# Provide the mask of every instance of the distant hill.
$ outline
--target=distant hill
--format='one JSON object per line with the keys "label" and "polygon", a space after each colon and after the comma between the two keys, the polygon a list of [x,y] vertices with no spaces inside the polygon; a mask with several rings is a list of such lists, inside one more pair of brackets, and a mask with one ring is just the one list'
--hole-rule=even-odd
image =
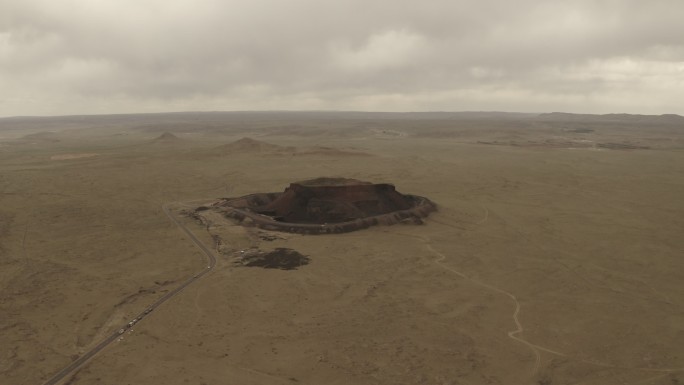
{"label": "distant hill", "polygon": [[184,140],[171,133],[167,132],[165,132],[153,140],[154,143],[165,144],[167,144],[182,143]]}

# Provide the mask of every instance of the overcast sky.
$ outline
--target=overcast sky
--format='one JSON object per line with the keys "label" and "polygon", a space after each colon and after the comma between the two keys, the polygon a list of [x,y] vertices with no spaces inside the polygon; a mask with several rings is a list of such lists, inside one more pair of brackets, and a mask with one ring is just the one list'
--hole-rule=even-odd
{"label": "overcast sky", "polygon": [[558,111],[592,113],[684,113],[684,0],[339,0],[0,0],[0,116],[225,110],[309,110],[448,111],[483,110],[538,112]]}

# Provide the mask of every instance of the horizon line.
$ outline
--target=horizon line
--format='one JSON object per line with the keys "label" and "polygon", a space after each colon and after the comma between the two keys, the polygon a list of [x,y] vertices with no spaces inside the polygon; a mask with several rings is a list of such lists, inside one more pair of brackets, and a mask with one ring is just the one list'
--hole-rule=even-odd
{"label": "horizon line", "polygon": [[290,110],[286,109],[260,110],[256,109],[254,110],[196,110],[174,111],[148,112],[95,113],[52,115],[16,115],[0,116],[0,119],[19,119],[42,118],[96,117],[135,115],[196,114],[229,113],[353,113],[376,114],[456,114],[479,113],[500,114],[523,115],[563,114],[572,115],[606,116],[615,115],[642,116],[671,116],[684,117],[684,116],[674,113],[647,114],[620,112],[602,113],[567,112],[561,111],[535,112],[508,111],[492,110],[455,110],[451,111],[443,110],[411,111],[392,111],[370,110]]}

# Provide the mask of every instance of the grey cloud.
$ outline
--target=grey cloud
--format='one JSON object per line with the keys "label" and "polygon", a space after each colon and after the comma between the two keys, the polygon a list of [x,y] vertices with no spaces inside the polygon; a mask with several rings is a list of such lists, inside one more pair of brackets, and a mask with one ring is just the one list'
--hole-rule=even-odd
{"label": "grey cloud", "polygon": [[[678,0],[634,1],[515,1],[390,1],[238,0],[230,1],[208,0],[145,1],[25,0],[7,6],[0,19],[0,115],[73,113],[141,111],[161,111],[173,109],[261,109],[265,108],[422,110],[439,109],[492,109],[538,111],[549,109],[584,112],[684,112],[670,101],[684,97],[684,27],[679,19],[684,12],[684,3]],[[636,99],[646,95],[662,102],[645,106]]]}

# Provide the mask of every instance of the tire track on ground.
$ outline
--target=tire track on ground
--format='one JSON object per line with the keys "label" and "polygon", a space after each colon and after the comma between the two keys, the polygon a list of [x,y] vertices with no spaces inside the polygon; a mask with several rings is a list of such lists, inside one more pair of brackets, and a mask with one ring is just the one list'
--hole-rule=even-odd
{"label": "tire track on ground", "polygon": [[424,243],[426,248],[438,258],[432,261],[439,267],[450,272],[471,283],[484,288],[488,290],[496,292],[509,298],[513,303],[515,307],[512,316],[516,329],[507,332],[507,336],[513,340],[528,347],[532,352],[534,356],[534,363],[531,376],[534,377],[538,372],[541,365],[541,351],[563,356],[564,354],[547,348],[538,346],[527,341],[519,336],[524,330],[524,328],[519,320],[519,316],[521,309],[520,303],[515,295],[509,292],[491,285],[484,283],[469,276],[462,272],[443,263],[446,258],[444,254],[433,248],[430,238],[418,235],[395,232],[395,234],[411,237],[418,239]]}
{"label": "tire track on ground", "polygon": [[476,285],[501,294],[511,299],[515,307],[512,317],[517,329],[506,332],[508,337],[528,347],[534,353],[534,364],[532,370],[532,378],[538,373],[541,363],[541,355],[540,351],[543,351],[559,355],[564,355],[547,348],[540,347],[529,342],[518,336],[524,332],[524,328],[519,319],[521,308],[519,301],[515,295],[507,291],[482,282],[468,276],[462,272],[448,266],[442,262],[447,258],[444,254],[432,248],[430,240],[420,238],[426,243],[426,248],[439,257],[433,262],[443,269],[453,273],[462,278]]}
{"label": "tire track on ground", "polygon": [[174,289],[167,293],[150,305],[141,313],[124,325],[117,331],[115,331],[91,349],[76,359],[70,364],[49,378],[43,385],[55,385],[59,383],[66,377],[70,375],[79,369],[93,357],[113,342],[119,338],[119,336],[139,322],[155,309],[181,292],[188,286],[203,277],[215,267],[216,263],[216,258],[210,250],[184,225],[172,214],[167,204],[163,204],[162,209],[167,216],[178,226],[180,230],[186,234],[195,245],[199,247],[202,252],[208,259],[208,264],[207,268],[196,274]]}
{"label": "tire track on ground", "polygon": [[[520,302],[514,294],[502,289],[480,281],[469,276],[462,272],[443,263],[446,259],[446,255],[435,249],[432,245],[432,240],[428,237],[412,234],[396,232],[393,233],[415,238],[420,240],[431,253],[438,257],[433,261],[436,265],[476,285],[503,295],[509,298],[515,306],[512,316],[516,329],[507,332],[508,337],[519,343],[528,347],[533,353],[535,357],[535,362],[532,369],[532,377],[536,376],[539,372],[541,364],[541,352],[552,354],[561,357],[577,362],[612,369],[629,370],[633,370],[657,373],[662,373],[654,378],[658,378],[673,373],[684,372],[684,368],[655,368],[633,367],[620,366],[598,361],[573,357],[565,353],[553,350],[546,347],[534,344],[526,340],[520,336],[525,330],[519,319],[521,308]],[[489,219],[490,213],[488,209],[483,207],[485,211],[484,218],[474,224],[478,225],[483,224]],[[431,219],[430,222],[434,222],[449,227],[464,230],[460,227]]]}

